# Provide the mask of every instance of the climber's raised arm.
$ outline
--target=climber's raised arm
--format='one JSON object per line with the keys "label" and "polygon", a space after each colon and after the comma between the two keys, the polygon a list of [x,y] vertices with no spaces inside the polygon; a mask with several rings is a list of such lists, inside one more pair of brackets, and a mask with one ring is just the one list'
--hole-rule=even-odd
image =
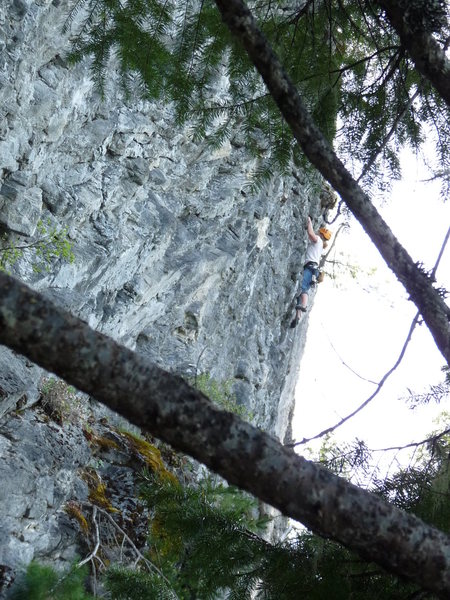
{"label": "climber's raised arm", "polygon": [[318,235],[314,232],[312,222],[310,217],[308,215],[307,226],[307,230],[308,236],[310,240],[312,243],[316,243],[318,240]]}

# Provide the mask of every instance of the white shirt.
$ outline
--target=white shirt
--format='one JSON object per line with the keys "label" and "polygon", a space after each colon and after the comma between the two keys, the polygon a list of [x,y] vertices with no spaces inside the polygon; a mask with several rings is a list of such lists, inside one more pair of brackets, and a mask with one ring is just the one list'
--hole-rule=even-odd
{"label": "white shirt", "polygon": [[323,241],[319,235],[316,243],[310,241],[308,245],[305,257],[305,264],[309,262],[319,263],[323,250]]}

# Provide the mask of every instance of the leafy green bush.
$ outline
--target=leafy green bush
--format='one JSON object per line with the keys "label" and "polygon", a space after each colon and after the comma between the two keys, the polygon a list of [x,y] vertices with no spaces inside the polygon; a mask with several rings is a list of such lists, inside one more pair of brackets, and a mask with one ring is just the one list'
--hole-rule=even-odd
{"label": "leafy green bush", "polygon": [[194,378],[190,382],[191,384],[206,395],[212,401],[223,409],[233,413],[245,420],[251,422],[255,416],[244,406],[237,403],[236,397],[231,388],[232,383],[228,380],[224,381],[218,381],[212,378],[209,373],[203,373]]}
{"label": "leafy green bush", "polygon": [[68,232],[67,228],[59,228],[53,225],[49,222],[46,224],[39,220],[37,227],[37,239],[22,243],[17,243],[15,236],[3,234],[0,238],[0,271],[5,271],[9,273],[20,258],[27,252],[33,254],[32,263],[34,272],[50,271],[53,263],[56,259],[61,259],[66,262],[73,263],[75,258],[73,251],[73,246],[68,237]]}

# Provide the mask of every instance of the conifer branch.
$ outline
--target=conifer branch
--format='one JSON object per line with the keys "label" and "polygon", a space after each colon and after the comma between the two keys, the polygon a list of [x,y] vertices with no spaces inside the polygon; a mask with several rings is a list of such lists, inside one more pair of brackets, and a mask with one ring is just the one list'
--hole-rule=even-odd
{"label": "conifer branch", "polygon": [[295,24],[295,29],[297,28],[299,20],[307,13],[311,5],[314,7],[315,0],[306,0],[302,7],[287,15],[284,22],[289,25]]}
{"label": "conifer branch", "polygon": [[370,452],[386,452],[394,450],[402,450],[410,448],[416,448],[425,445],[430,444],[434,444],[446,435],[450,434],[450,428],[448,428],[437,434],[428,437],[422,440],[417,442],[413,442],[400,446],[394,446],[383,448],[379,448],[370,450]]}
{"label": "conifer branch", "polygon": [[363,57],[357,60],[336,69],[329,70],[331,74],[338,73],[341,75],[346,72],[354,69],[358,66],[362,64],[371,62],[374,58],[385,52],[393,50],[398,51],[400,47],[391,45],[379,48],[371,54]]}
{"label": "conifer branch", "polygon": [[[444,100],[450,107],[450,61],[446,56],[445,52],[433,37],[431,31],[426,29],[423,24],[426,10],[439,9],[439,2],[428,3],[424,2],[421,10],[418,2],[401,3],[396,0],[377,0],[378,4],[383,8],[389,21],[399,35],[401,42],[410,55],[417,69],[425,78],[429,80]],[[408,12],[413,15],[412,9],[413,4],[418,12],[416,20],[409,18]],[[436,14],[437,18],[444,20],[445,16]]]}
{"label": "conifer branch", "polygon": [[397,114],[389,131],[380,144],[372,154],[362,170],[356,181],[359,183],[367,174],[375,163],[380,153],[384,150],[396,131],[401,120],[413,104],[413,103],[420,93],[420,89],[418,88],[401,111]]}
{"label": "conifer branch", "polygon": [[217,104],[210,106],[203,106],[199,108],[193,109],[192,114],[194,115],[202,113],[215,112],[219,111],[236,112],[240,113],[242,108],[246,108],[266,99],[271,97],[270,93],[266,93],[257,96],[254,98],[249,99],[238,102],[223,104]]}
{"label": "conifer branch", "polygon": [[346,17],[351,26],[358,37],[364,37],[364,34],[362,30],[349,13],[343,3],[342,0],[338,0],[338,3],[339,9]]}

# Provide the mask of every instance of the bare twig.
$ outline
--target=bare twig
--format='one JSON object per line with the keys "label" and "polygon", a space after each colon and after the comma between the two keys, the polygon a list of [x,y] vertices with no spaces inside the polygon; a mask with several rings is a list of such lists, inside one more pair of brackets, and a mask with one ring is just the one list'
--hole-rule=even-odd
{"label": "bare twig", "polygon": [[343,200],[341,199],[338,204],[336,215],[330,220],[327,220],[325,217],[325,221],[328,225],[332,225],[339,217],[340,216],[343,209],[346,206]]}
{"label": "bare twig", "polygon": [[354,63],[347,64],[342,67],[335,69],[329,71],[333,74],[337,73],[341,74],[349,70],[353,70],[357,66],[366,62],[370,62],[376,57],[378,57],[385,52],[395,50],[396,52],[400,49],[398,45],[393,45],[385,47],[378,49],[370,55],[362,58],[353,62]]}
{"label": "bare twig", "polygon": [[450,226],[448,229],[439,253],[438,257],[431,273],[431,274],[433,278],[436,274],[437,270],[443,255],[447,244],[450,237]]}
{"label": "bare twig", "polygon": [[[82,505],[93,509],[93,519],[97,511],[108,520],[115,530],[117,530],[123,537],[121,551],[123,551],[124,540],[129,544],[136,556],[133,566],[135,568],[137,564],[142,561],[149,571],[154,571],[160,576],[169,587],[174,598],[178,600],[178,597],[172,588],[170,581],[165,576],[161,570],[144,556],[136,546],[133,541],[121,527],[117,523],[111,515],[105,510],[88,502],[81,502]],[[88,557],[77,565],[81,566],[90,560],[96,555],[100,543],[97,523],[94,521],[96,525],[96,536],[97,542],[96,547],[92,553]]]}
{"label": "bare twig", "polygon": [[100,546],[100,539],[99,528],[98,523],[96,518],[97,510],[101,510],[95,505],[89,504],[92,509],[92,520],[94,524],[95,528],[95,546],[93,551],[84,559],[77,564],[78,567],[80,567],[92,560],[96,557],[98,551]]}
{"label": "bare twig", "polygon": [[401,446],[395,446],[370,450],[370,452],[385,452],[395,450],[402,450],[410,448],[416,448],[429,443],[435,443],[441,438],[446,435],[450,433],[450,428],[448,428],[438,434],[428,437],[420,441],[416,442],[412,442],[408,444]]}
{"label": "bare twig", "polygon": [[366,407],[378,394],[386,381],[399,366],[403,358],[412,336],[415,327],[419,320],[420,313],[418,311],[412,322],[408,334],[398,358],[394,365],[382,378],[378,383],[375,391],[361,404],[353,411],[349,414],[341,419],[338,423],[323,430],[319,433],[309,438],[304,438],[300,441],[287,445],[290,447],[295,447],[309,442],[322,437],[334,431]]}
{"label": "bare twig", "polygon": [[206,346],[204,346],[199,354],[196,365],[195,370],[194,387],[197,387],[198,377],[199,371],[199,367],[201,359],[206,349]]}
{"label": "bare twig", "polygon": [[[327,334],[328,341],[331,347],[336,354],[343,365],[348,369],[356,376],[360,379],[374,385],[378,385],[378,382],[372,380],[364,377],[362,376],[358,373],[349,365],[345,362],[333,344],[331,340]],[[324,326],[322,325],[323,329],[326,331]]]}

